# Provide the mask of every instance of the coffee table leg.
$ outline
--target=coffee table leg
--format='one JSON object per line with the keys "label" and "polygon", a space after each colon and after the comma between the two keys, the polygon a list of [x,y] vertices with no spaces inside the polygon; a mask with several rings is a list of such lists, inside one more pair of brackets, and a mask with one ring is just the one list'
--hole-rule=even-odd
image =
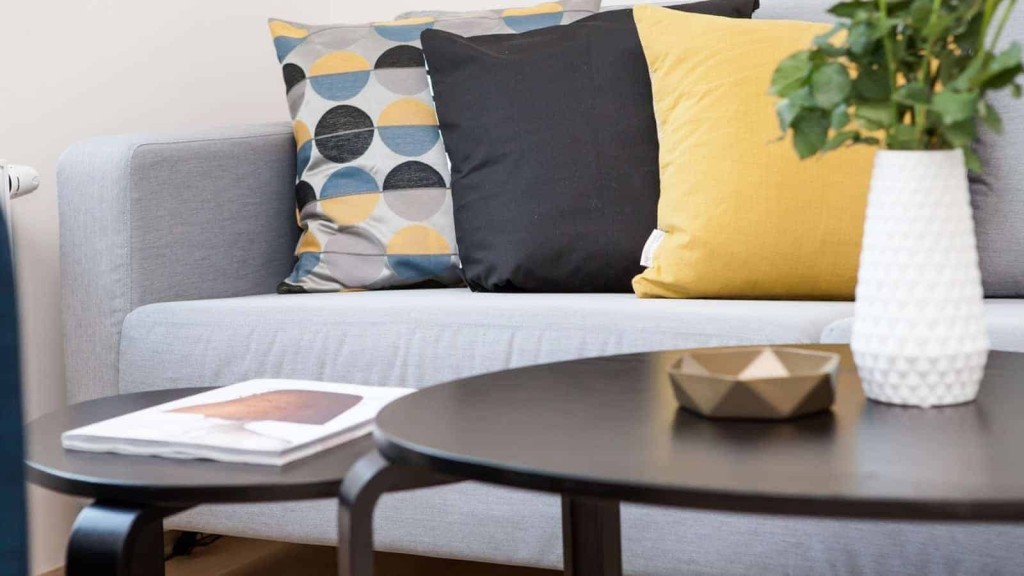
{"label": "coffee table leg", "polygon": [[341,488],[339,514],[339,568],[341,576],[373,576],[374,567],[373,526],[373,513],[378,500],[385,493],[453,483],[461,480],[414,468],[390,464],[379,452],[373,451],[356,462],[348,472]]}
{"label": "coffee table leg", "polygon": [[163,518],[184,509],[140,508],[129,505],[105,502],[96,502],[83,509],[74,523],[67,551],[66,576],[160,576],[164,575]]}
{"label": "coffee table leg", "polygon": [[564,572],[567,576],[622,576],[622,569],[620,515],[619,501],[587,497],[562,495],[562,508]]}

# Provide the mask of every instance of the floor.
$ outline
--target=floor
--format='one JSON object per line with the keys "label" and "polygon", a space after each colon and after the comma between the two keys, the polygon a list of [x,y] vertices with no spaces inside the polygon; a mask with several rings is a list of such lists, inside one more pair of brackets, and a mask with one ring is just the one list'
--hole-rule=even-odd
{"label": "floor", "polygon": [[[304,576],[337,576],[336,548],[312,546],[236,538],[221,538],[209,546],[195,549],[189,556],[174,558],[166,563],[166,576],[280,576],[284,574],[300,574]],[[397,554],[377,553],[376,576],[556,576],[562,572],[428,558]],[[59,569],[39,576],[63,576],[63,570]]]}

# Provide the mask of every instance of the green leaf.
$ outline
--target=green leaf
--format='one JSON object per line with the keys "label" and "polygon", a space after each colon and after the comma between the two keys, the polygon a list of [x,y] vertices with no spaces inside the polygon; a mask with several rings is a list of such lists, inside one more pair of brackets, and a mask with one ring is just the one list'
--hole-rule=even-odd
{"label": "green leaf", "polygon": [[890,80],[886,71],[884,68],[871,68],[867,69],[861,68],[860,73],[853,82],[853,88],[856,94],[863,100],[871,102],[884,102],[891,96]]}
{"label": "green leaf", "polygon": [[941,116],[943,124],[948,126],[974,117],[979,97],[978,93],[970,92],[962,93],[947,90],[934,95],[930,107]]}
{"label": "green leaf", "polygon": [[814,101],[809,87],[803,87],[790,95],[776,104],[776,112],[779,120],[781,132],[785,133],[791,127],[793,119],[805,108],[814,106]]}
{"label": "green leaf", "polygon": [[844,103],[834,108],[830,117],[830,126],[833,130],[840,131],[848,125],[850,121],[850,116],[848,110],[848,106]]}
{"label": "green leaf", "polygon": [[974,2],[974,10],[963,14],[961,18],[967,17],[971,18],[964,29],[955,34],[955,40],[957,45],[967,54],[975,54],[983,42],[982,33],[982,29],[984,21],[982,17],[977,16],[977,11],[982,8],[983,2]]}
{"label": "green leaf", "polygon": [[814,71],[811,77],[811,90],[815,101],[821,108],[831,109],[845,101],[850,92],[852,83],[848,72],[842,64],[836,63],[828,63]]}
{"label": "green leaf", "polygon": [[833,15],[842,18],[853,18],[858,12],[876,9],[873,0],[853,0],[845,2],[841,2],[831,7],[828,12]]}
{"label": "green leaf", "polygon": [[970,63],[956,79],[947,86],[950,90],[959,91],[965,91],[970,89],[979,82],[985,69],[987,58],[975,57]]}
{"label": "green leaf", "polygon": [[1003,124],[1001,116],[995,108],[983,99],[979,104],[980,115],[983,121],[988,128],[997,134],[1001,134],[1003,131]]}
{"label": "green leaf", "polygon": [[794,132],[794,146],[800,158],[805,159],[819,152],[825,146],[828,135],[829,125],[829,116],[821,109],[805,109],[795,118],[792,124]]}
{"label": "green leaf", "polygon": [[946,126],[942,133],[948,142],[957,147],[965,147],[970,145],[974,140],[976,136],[976,124],[973,119],[969,119]]}
{"label": "green leaf", "polygon": [[899,124],[892,128],[889,134],[887,143],[889,149],[898,150],[910,150],[918,148],[918,138],[914,126]]}
{"label": "green leaf", "polygon": [[812,71],[811,51],[800,51],[786,58],[777,67],[772,76],[770,94],[785,98],[805,85]]}
{"label": "green leaf", "polygon": [[962,73],[968,62],[966,57],[951,52],[945,51],[938,56],[939,60],[939,68],[938,72],[939,80],[942,84],[948,87],[954,86],[955,82]]}
{"label": "green leaf", "polygon": [[915,0],[912,4],[910,10],[910,19],[912,24],[915,28],[922,29],[928,24],[932,11],[932,0]]}
{"label": "green leaf", "polygon": [[897,102],[909,105],[925,105],[929,104],[931,96],[929,88],[919,82],[913,82],[900,87],[895,93],[893,99]]}
{"label": "green leaf", "polygon": [[925,38],[930,41],[944,40],[948,36],[949,26],[953,23],[954,19],[952,15],[944,14],[940,13],[922,29],[922,33]]}
{"label": "green leaf", "polygon": [[841,23],[837,23],[828,31],[813,38],[813,45],[817,47],[830,44],[832,39],[841,31],[845,29],[845,25]]}
{"label": "green leaf", "polygon": [[999,72],[1020,66],[1021,62],[1021,47],[1020,42],[1014,42],[1010,47],[998,53],[992,60],[988,67],[988,74],[995,72]]}
{"label": "green leaf", "polygon": [[812,40],[816,51],[830,58],[837,58],[845,55],[846,51],[846,47],[841,43],[833,43],[833,40],[837,34],[847,29],[846,24],[838,23],[827,32],[817,36]]}
{"label": "green leaf", "polygon": [[979,174],[983,171],[983,166],[979,156],[968,146],[962,148],[964,153],[966,166],[969,171]]}
{"label": "green leaf", "polygon": [[862,103],[857,106],[855,116],[867,130],[872,131],[878,130],[890,127],[895,121],[892,108],[888,103]]}
{"label": "green leaf", "polygon": [[851,26],[848,41],[851,52],[856,55],[861,55],[865,54],[871,49],[875,42],[876,38],[874,29],[865,23],[858,23]]}
{"label": "green leaf", "polygon": [[776,113],[779,121],[780,129],[783,133],[787,132],[791,126],[793,121],[798,114],[803,110],[804,107],[790,99],[782,99],[776,105]]}
{"label": "green leaf", "polygon": [[1021,57],[1021,47],[1019,43],[1014,42],[1011,46],[993,58],[987,67],[980,81],[981,85],[988,89],[1000,89],[1012,83],[1024,70]]}
{"label": "green leaf", "polygon": [[849,142],[857,143],[859,133],[855,131],[839,131],[829,138],[822,151],[832,151],[840,147]]}
{"label": "green leaf", "polygon": [[[848,0],[834,5],[827,11],[833,15],[842,18],[853,18],[862,13],[873,13],[878,11],[877,0]],[[888,4],[890,14],[896,14],[908,9],[911,4],[911,0],[890,0]]]}
{"label": "green leaf", "polygon": [[1017,42],[1013,42],[1009,47],[1001,52],[992,60],[987,69],[986,74],[998,73],[1006,70],[1015,68],[1020,66],[1022,59],[1022,46]]}

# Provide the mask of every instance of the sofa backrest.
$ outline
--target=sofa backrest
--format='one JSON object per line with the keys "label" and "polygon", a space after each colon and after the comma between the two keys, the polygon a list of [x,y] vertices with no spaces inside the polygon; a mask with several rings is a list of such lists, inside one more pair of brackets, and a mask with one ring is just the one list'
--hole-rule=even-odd
{"label": "sofa backrest", "polygon": [[759,9],[753,17],[763,19],[779,19],[813,21],[829,21],[833,18],[828,14],[827,10],[834,2],[826,0],[761,0]]}
{"label": "sofa backrest", "polygon": [[[984,170],[981,174],[972,176],[972,201],[976,214],[983,213],[988,217],[984,223],[979,218],[977,229],[983,277],[987,296],[1024,296],[1024,100],[1012,98],[1007,90],[992,98],[991,102],[1002,117],[1004,129],[1002,136],[983,131],[975,149],[982,159]],[[1018,5],[1003,34],[1001,44],[1005,46],[1014,41],[1024,43],[1024,5]]]}

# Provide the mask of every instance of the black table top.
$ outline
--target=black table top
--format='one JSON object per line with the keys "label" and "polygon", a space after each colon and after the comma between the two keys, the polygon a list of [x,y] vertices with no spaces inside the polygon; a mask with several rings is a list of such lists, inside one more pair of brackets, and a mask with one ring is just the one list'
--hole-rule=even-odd
{"label": "black table top", "polygon": [[847,347],[813,346],[843,354],[833,411],[783,423],[711,421],[678,409],[667,376],[667,367],[680,356],[678,352],[631,355],[566,362],[484,375],[433,387],[393,402],[378,415],[376,438],[380,451],[392,462],[419,466],[469,479],[548,491],[717,510],[848,517],[985,520],[1024,519],[1024,354],[992,353],[977,403],[931,410],[889,406],[866,401]]}
{"label": "black table top", "polygon": [[281,467],[79,452],[62,449],[59,436],[64,431],[208,390],[208,387],[128,394],[85,402],[46,415],[28,424],[26,428],[27,455],[26,466],[28,479],[35,484],[63,493],[112,501],[168,506],[189,506],[201,503],[216,503],[274,501],[337,497],[340,484],[352,463],[372,449],[372,439],[368,436]]}

